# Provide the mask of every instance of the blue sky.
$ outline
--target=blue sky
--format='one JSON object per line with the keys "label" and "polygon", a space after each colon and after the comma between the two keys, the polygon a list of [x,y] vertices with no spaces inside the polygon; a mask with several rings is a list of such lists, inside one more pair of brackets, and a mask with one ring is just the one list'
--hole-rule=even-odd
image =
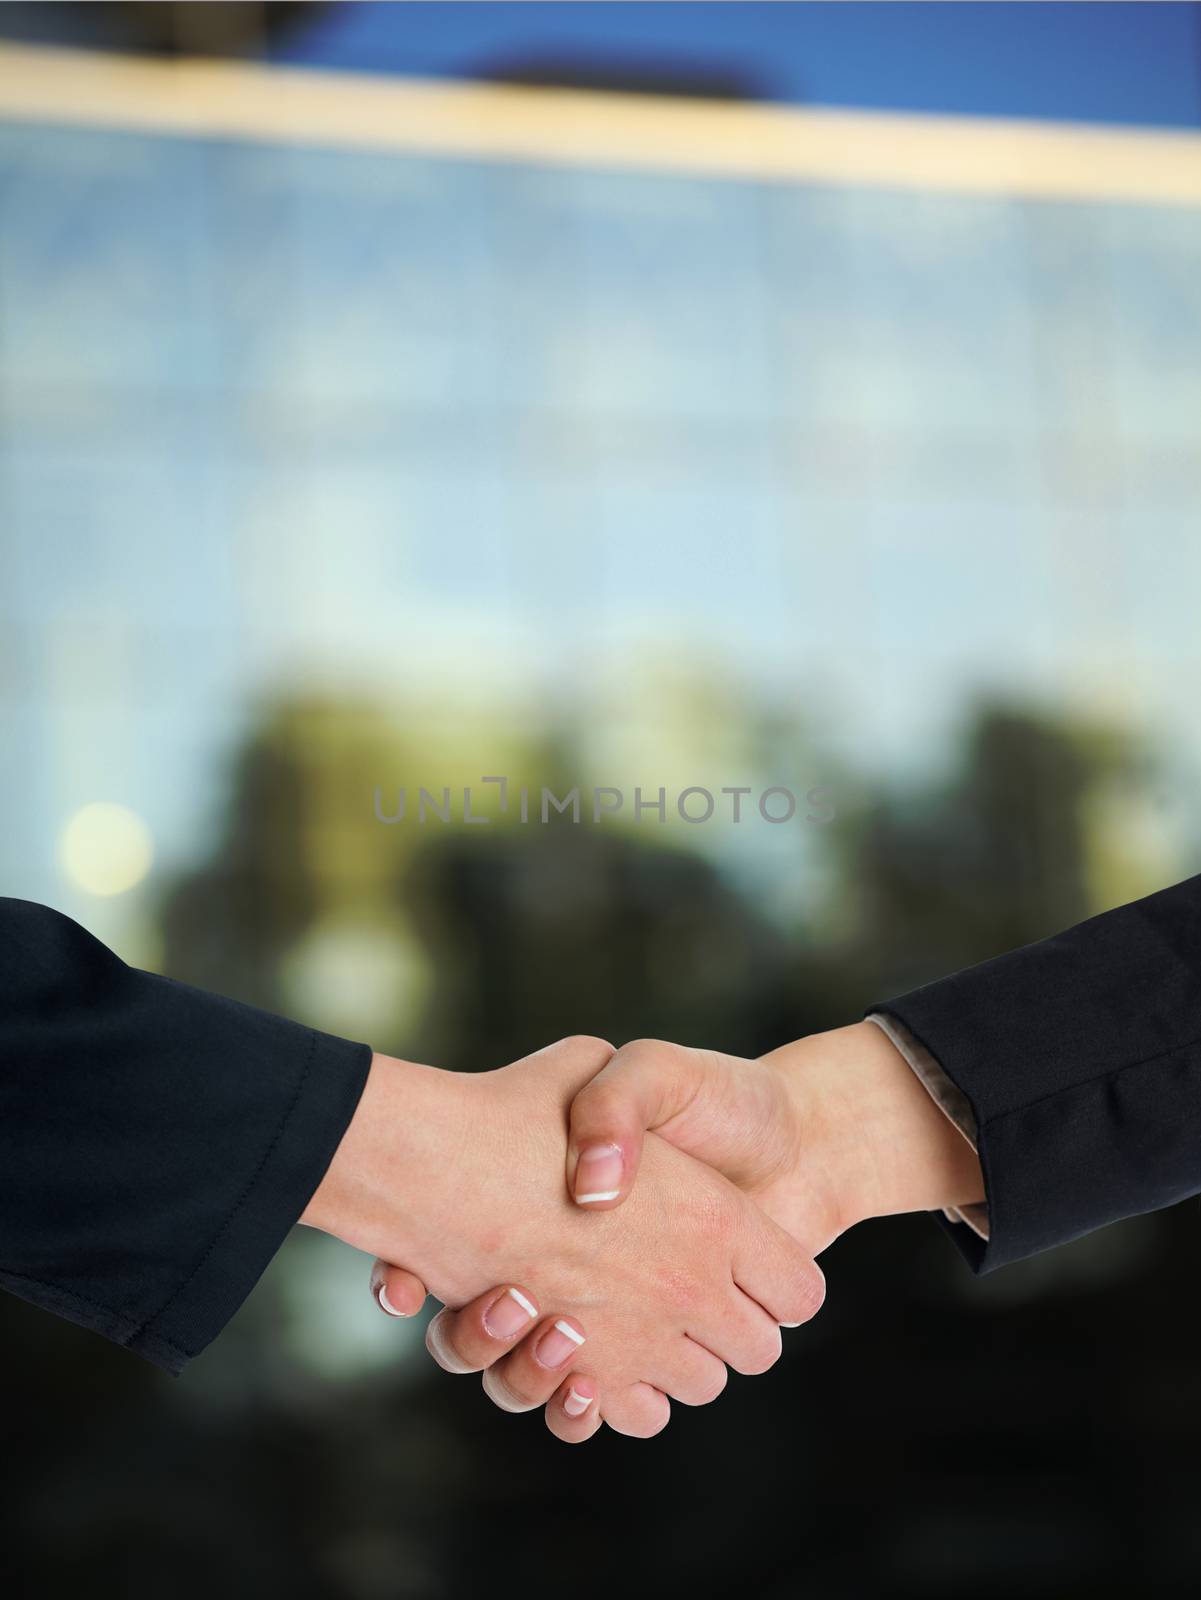
{"label": "blue sky", "polygon": [[[821,3],[379,3],[313,4],[271,45],[275,60],[344,70],[452,78],[477,75],[515,61],[551,57],[586,67],[606,62],[733,73],[760,97],[796,103],[1201,129],[1201,5],[1144,0],[1116,3],[963,0],[959,3]],[[0,6],[0,37],[128,49],[138,33],[128,13],[114,18],[117,8],[18,3]]]}
{"label": "blue sky", "polygon": [[417,4],[366,3],[314,9],[314,20],[275,48],[276,59],[355,70],[451,77],[472,75],[507,60],[546,54],[587,63],[600,58],[736,70],[756,85],[762,97],[791,102],[1201,128],[1201,5],[1140,3],[780,4],[739,3]]}

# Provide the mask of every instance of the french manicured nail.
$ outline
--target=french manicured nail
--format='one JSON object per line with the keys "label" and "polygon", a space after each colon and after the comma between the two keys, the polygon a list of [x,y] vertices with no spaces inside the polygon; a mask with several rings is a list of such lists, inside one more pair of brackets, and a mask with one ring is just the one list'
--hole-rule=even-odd
{"label": "french manicured nail", "polygon": [[563,1401],[564,1412],[571,1418],[577,1418],[583,1415],[592,1403],[593,1397],[580,1394],[574,1387],[570,1387]]}
{"label": "french manicured nail", "polygon": [[487,1331],[495,1338],[503,1340],[511,1339],[537,1317],[537,1309],[518,1289],[510,1287],[486,1310],[483,1320]]}
{"label": "french manicured nail", "polygon": [[486,1369],[482,1375],[482,1383],[485,1392],[496,1405],[507,1412],[520,1413],[536,1409],[537,1402],[521,1401],[510,1391],[495,1369]]}
{"label": "french manicured nail", "polygon": [[381,1281],[376,1290],[376,1297],[382,1309],[390,1316],[398,1318],[405,1318],[411,1315],[398,1309],[388,1300],[385,1284]]}
{"label": "french manicured nail", "polygon": [[562,1365],[585,1341],[585,1337],[569,1324],[559,1320],[540,1339],[536,1348],[537,1360],[546,1367],[554,1368]]}
{"label": "french manicured nail", "polygon": [[429,1323],[426,1330],[426,1347],[435,1360],[445,1371],[455,1374],[465,1374],[478,1370],[463,1362],[451,1347],[445,1332],[445,1320],[449,1313],[444,1310],[436,1315]]}
{"label": "french manicured nail", "polygon": [[619,1195],[622,1175],[622,1153],[619,1146],[609,1143],[587,1147],[581,1151],[578,1160],[574,1185],[574,1198],[579,1205],[616,1199]]}

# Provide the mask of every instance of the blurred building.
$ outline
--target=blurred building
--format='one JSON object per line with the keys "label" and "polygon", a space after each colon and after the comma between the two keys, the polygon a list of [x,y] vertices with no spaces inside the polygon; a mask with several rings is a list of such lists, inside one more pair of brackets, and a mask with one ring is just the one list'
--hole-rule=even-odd
{"label": "blurred building", "polygon": [[[923,111],[798,104],[845,21],[799,15],[843,7],[12,7],[0,56],[0,725],[9,780],[0,804],[3,891],[60,905],[130,959],[390,1048],[476,1069],[567,1031],[670,1034],[751,1052],[1197,869],[1201,755],[1201,134],[1001,115],[995,72],[970,104]],[[649,1447],[605,1439],[570,1478],[540,1435],[425,1373],[417,1343],[375,1315],[344,1254],[301,1240],[182,1386],[16,1304],[0,1308],[7,1363],[35,1399],[19,1425],[30,1464],[10,1538],[24,1592],[208,1592],[458,1596],[504,1569],[598,1593],[635,1557],[667,1592],[841,1595],[1192,1593],[1201,1570],[1191,1473],[1201,1402],[1185,1332],[1196,1295],[1164,1258],[1196,1225],[1174,1212],[973,1285],[920,1219],[841,1242],[831,1254],[832,1305],[780,1373]],[[372,795],[477,785],[491,773],[531,786],[827,788],[829,825],[610,820],[382,825]],[[1100,29],[1095,77],[1119,83],[1128,7],[855,7],[864,28],[910,28],[937,55],[927,11],[1091,14],[1008,26]],[[1155,7],[1159,96],[1179,125],[1190,82],[1161,30],[1195,24],[1197,7]],[[448,12],[472,35],[473,82],[455,76]]]}

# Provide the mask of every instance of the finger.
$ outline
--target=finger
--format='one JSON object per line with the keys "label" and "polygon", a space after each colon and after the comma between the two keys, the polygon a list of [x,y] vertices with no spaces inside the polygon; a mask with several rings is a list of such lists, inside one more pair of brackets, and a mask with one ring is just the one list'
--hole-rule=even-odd
{"label": "finger", "polygon": [[743,1224],[736,1242],[733,1260],[734,1280],[741,1289],[781,1326],[794,1327],[810,1320],[822,1306],[825,1295],[825,1280],[821,1269],[797,1242],[749,1201],[743,1201]]}
{"label": "finger", "polygon": [[714,1358],[744,1376],[764,1373],[778,1360],[782,1350],[780,1326],[766,1311],[731,1281],[728,1295],[719,1304],[700,1307],[686,1329],[690,1339],[701,1346]]}
{"label": "finger", "polygon": [[612,1395],[607,1395],[599,1402],[604,1422],[615,1431],[631,1437],[649,1438],[662,1431],[670,1419],[670,1402],[659,1390],[646,1383],[637,1383]]}
{"label": "finger", "polygon": [[598,1389],[594,1378],[574,1371],[559,1387],[545,1407],[545,1419],[548,1427],[555,1436],[567,1443],[583,1443],[602,1427],[602,1419],[597,1401]]}
{"label": "finger", "polygon": [[685,1108],[696,1092],[701,1078],[699,1059],[693,1051],[654,1040],[639,1040],[621,1047],[599,1073],[577,1093],[571,1107],[567,1173],[568,1189],[577,1204],[593,1209],[612,1209],[621,1204],[633,1185],[641,1158],[644,1131],[656,1128]]}
{"label": "finger", "polygon": [[515,1412],[528,1411],[544,1405],[556,1391],[571,1363],[578,1359],[580,1349],[586,1341],[586,1332],[573,1316],[555,1319],[548,1319],[501,1361],[496,1363],[484,1374],[483,1384],[486,1394],[502,1409]]}
{"label": "finger", "polygon": [[726,1365],[706,1347],[686,1335],[677,1342],[671,1353],[670,1363],[663,1371],[654,1373],[654,1386],[671,1399],[690,1406],[703,1406],[718,1398],[728,1383],[728,1371]]}
{"label": "finger", "polygon": [[490,1290],[459,1310],[444,1309],[431,1320],[426,1331],[426,1345],[434,1360],[448,1372],[462,1374],[484,1370],[509,1353],[534,1325],[538,1316],[537,1304],[523,1287],[507,1286]]}
{"label": "finger", "polygon": [[417,1314],[423,1306],[427,1292],[423,1281],[409,1271],[377,1259],[373,1264],[371,1276],[371,1292],[383,1311],[390,1316],[398,1318],[409,1318]]}

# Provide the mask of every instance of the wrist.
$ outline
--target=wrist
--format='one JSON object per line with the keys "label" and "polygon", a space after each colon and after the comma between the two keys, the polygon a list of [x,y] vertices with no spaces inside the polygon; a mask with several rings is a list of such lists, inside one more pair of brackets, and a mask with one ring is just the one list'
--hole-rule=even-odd
{"label": "wrist", "polygon": [[818,1169],[827,1196],[831,1237],[868,1217],[969,1205],[983,1200],[983,1180],[975,1151],[922,1085],[912,1068],[879,1027],[866,1021],[806,1038],[764,1059],[782,1072],[798,1128],[803,1162]]}
{"label": "wrist", "polygon": [[323,1230],[370,1254],[422,1269],[423,1237],[445,1205],[448,1179],[453,1175],[456,1151],[462,1151],[468,1122],[464,1091],[467,1081],[461,1075],[375,1053],[359,1103],[329,1167],[300,1220],[302,1224]]}

